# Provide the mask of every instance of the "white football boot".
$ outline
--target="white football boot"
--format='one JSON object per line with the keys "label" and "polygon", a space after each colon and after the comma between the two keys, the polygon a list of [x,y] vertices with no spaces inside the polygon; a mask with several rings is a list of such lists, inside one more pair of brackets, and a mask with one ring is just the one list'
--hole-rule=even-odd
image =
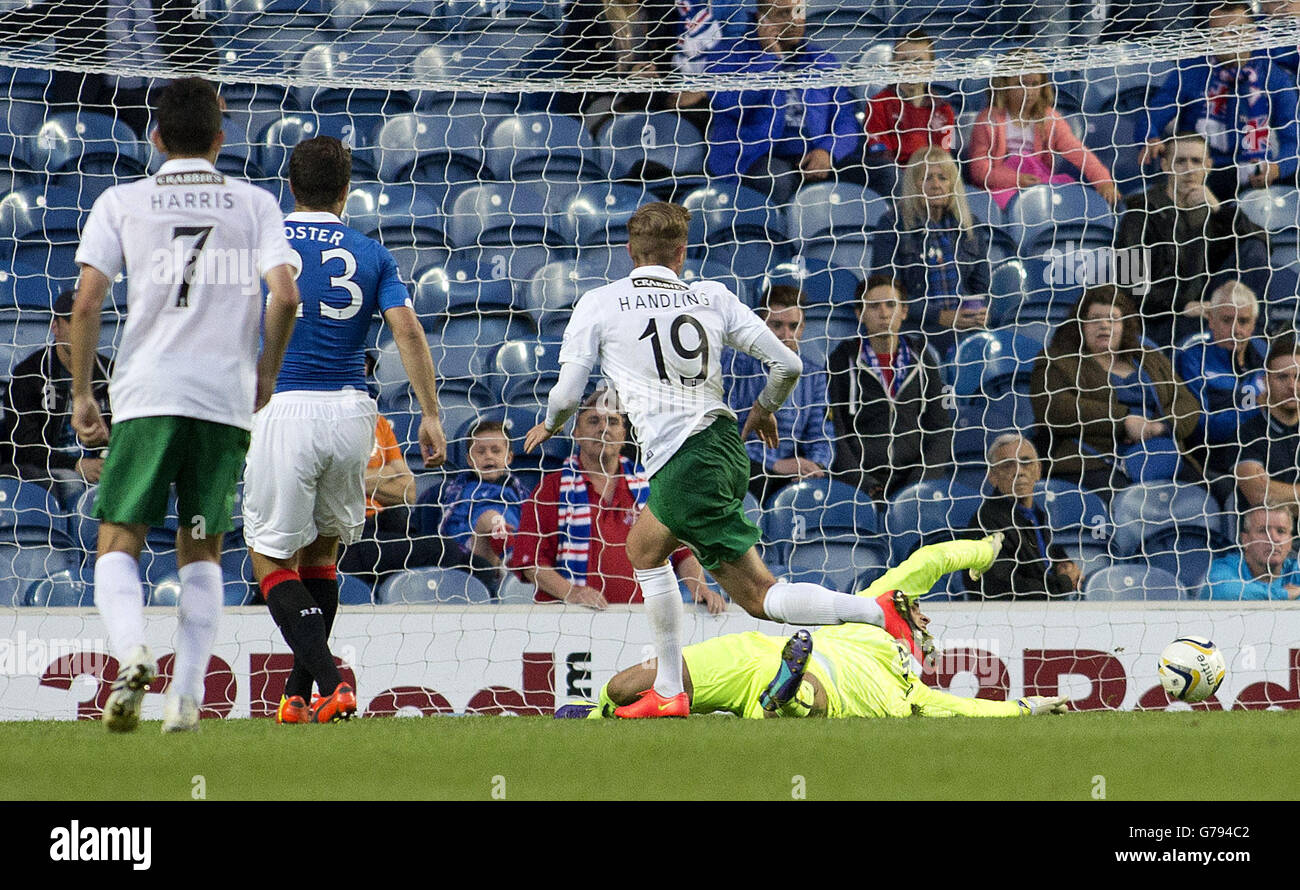
{"label": "white football boot", "polygon": [[111,690],[104,708],[102,720],[110,732],[131,732],[137,727],[144,694],[157,676],[157,665],[147,646],[139,645],[129,654],[125,662],[120,665],[118,675],[111,685]]}
{"label": "white football boot", "polygon": [[198,703],[193,696],[185,695],[169,694],[165,700],[164,709],[164,715],[161,729],[162,733],[185,732],[193,732],[198,730],[200,717]]}

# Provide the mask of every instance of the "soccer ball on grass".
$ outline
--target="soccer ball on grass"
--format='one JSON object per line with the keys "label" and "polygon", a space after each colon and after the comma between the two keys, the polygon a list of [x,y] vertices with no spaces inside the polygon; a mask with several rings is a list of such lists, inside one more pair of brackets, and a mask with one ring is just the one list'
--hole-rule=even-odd
{"label": "soccer ball on grass", "polygon": [[1171,698],[1184,702],[1193,703],[1204,701],[1216,692],[1226,675],[1226,665],[1222,654],[1212,642],[1201,637],[1187,636],[1175,640],[1164,649],[1160,656],[1158,670],[1161,684]]}

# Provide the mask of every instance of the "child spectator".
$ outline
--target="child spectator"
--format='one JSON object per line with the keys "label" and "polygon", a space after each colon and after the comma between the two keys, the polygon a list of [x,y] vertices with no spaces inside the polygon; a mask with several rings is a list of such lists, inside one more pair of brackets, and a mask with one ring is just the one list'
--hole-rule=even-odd
{"label": "child spectator", "polygon": [[[867,184],[880,195],[894,194],[900,170],[920,150],[931,147],[953,151],[957,118],[950,104],[933,96],[928,83],[900,83],[877,92],[867,103],[865,121],[866,144],[864,154]],[[931,66],[934,61],[933,39],[923,30],[914,29],[894,46],[893,61],[901,65]]]}
{"label": "child spectator", "polygon": [[520,480],[510,474],[509,466],[514,456],[503,423],[498,420],[481,420],[471,430],[468,457],[470,469],[456,474],[445,483],[438,495],[442,516],[437,532],[457,545],[464,558],[473,565],[501,566],[508,539],[519,528],[521,505],[528,497],[528,490]]}
{"label": "child spectator", "polygon": [[1076,181],[1075,177],[1058,170],[1058,157],[1080,170],[1084,181],[1093,187],[1113,206],[1119,204],[1120,196],[1109,170],[1074,134],[1069,124],[1055,108],[1055,91],[1045,73],[1025,73],[992,78],[989,105],[976,119],[971,135],[969,158],[971,177],[975,184],[988,190],[999,207],[1004,210],[1019,190],[1043,183],[1058,184]]}

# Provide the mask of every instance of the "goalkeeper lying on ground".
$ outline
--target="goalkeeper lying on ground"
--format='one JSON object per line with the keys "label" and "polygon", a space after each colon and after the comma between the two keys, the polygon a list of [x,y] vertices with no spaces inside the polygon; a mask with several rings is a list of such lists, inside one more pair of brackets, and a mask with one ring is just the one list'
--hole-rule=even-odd
{"label": "goalkeeper lying on ground", "polygon": [[[912,655],[921,660],[930,650],[927,618],[916,601],[944,575],[967,568],[976,577],[989,568],[1001,547],[998,535],[978,541],[962,540],[923,547],[857,595],[878,599],[886,615],[885,628],[864,624],[848,624],[798,631],[788,639],[752,632],[722,636],[683,648],[685,686],[693,713],[729,712],[741,717],[943,717],[952,716],[1011,717],[1065,712],[1068,698],[1033,696],[1014,701],[993,701],[959,697],[924,686],[913,669]],[[636,700],[654,681],[657,664],[652,660],[619,673],[601,691],[599,703],[568,704],[557,711],[556,717],[612,717],[614,708]]]}

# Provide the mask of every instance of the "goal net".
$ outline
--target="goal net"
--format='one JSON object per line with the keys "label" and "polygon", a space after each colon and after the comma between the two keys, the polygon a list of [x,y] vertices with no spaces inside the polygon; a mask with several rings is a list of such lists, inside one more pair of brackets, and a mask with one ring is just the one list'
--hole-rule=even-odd
{"label": "goal net", "polygon": [[[584,291],[628,274],[627,219],[646,201],[672,200],[692,210],[684,281],[719,280],[798,342],[806,373],[781,419],[781,450],[749,446],[754,479],[744,503],[776,576],[856,592],[926,543],[1002,530],[1014,543],[980,583],[954,573],[930,594],[950,659],[929,667],[939,682],[999,693],[1048,689],[1072,674],[1088,707],[1165,707],[1153,675],[1155,654],[1178,634],[1213,636],[1231,657],[1225,707],[1299,703],[1293,616],[1246,599],[1295,596],[1293,492],[1297,483],[1296,323],[1300,210],[1296,68],[1300,9],[1285,3],[926,1],[644,3],[589,0],[219,0],[107,3],[0,1],[0,369],[8,383],[0,461],[0,717],[90,715],[115,662],[79,667],[72,655],[107,651],[93,605],[95,484],[103,456],[71,435],[60,295],[75,287],[78,232],[104,190],[158,170],[149,98],[171,78],[196,74],[216,82],[226,108],[218,170],[270,190],[289,214],[288,158],[299,140],[329,134],[352,148],[353,180],[342,219],[392,252],[433,350],[450,459],[445,469],[424,468],[416,439],[421,414],[390,333],[375,319],[373,389],[395,444],[377,448],[371,467],[398,461],[414,480],[368,519],[366,540],[344,554],[339,644],[367,678],[371,713],[540,712],[641,658],[649,634],[637,610],[595,611],[546,595],[577,587],[580,600],[641,601],[602,501],[595,530],[568,521],[599,448],[569,428],[534,454],[522,454],[523,433],[543,416],[571,306]],[[208,689],[213,713],[265,714],[288,667],[282,640],[259,603],[239,528],[223,548],[228,614]],[[500,421],[513,449],[505,528],[473,529],[471,432],[485,420]],[[178,592],[175,511],[149,534],[141,565],[149,605],[174,605]],[[101,354],[107,371],[130,308],[120,279],[102,312]],[[743,412],[762,370],[724,353],[725,394]],[[639,510],[634,430],[630,430],[612,490]],[[757,625],[736,612],[715,624],[691,605],[693,639]],[[709,355],[688,335],[674,345],[683,363]],[[688,603],[719,588],[681,575]],[[65,691],[83,676],[95,677],[85,699]]]}

